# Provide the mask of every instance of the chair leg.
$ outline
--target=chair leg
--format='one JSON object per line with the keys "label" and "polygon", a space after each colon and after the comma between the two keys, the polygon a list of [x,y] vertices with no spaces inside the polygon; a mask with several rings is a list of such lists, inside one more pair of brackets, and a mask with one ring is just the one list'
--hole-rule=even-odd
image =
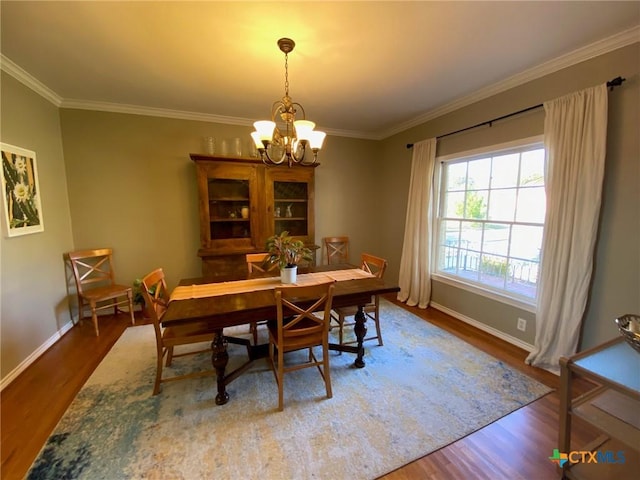
{"label": "chair leg", "polygon": [[371,339],[376,338],[378,339],[378,344],[379,346],[383,346],[383,342],[382,338],[381,331],[379,316],[379,311],[376,307],[376,309],[373,314],[374,315],[368,314],[366,315],[374,322],[376,330],[376,337],[371,337]]}
{"label": "chair leg", "polygon": [[381,330],[380,325],[379,318],[376,314],[376,317],[374,317],[374,321],[376,329],[378,341],[378,344],[379,346],[383,346],[383,342],[381,334]]}
{"label": "chair leg", "polygon": [[284,404],[284,397],[283,399],[284,393],[283,391],[284,387],[284,372],[283,349],[279,347],[278,352],[277,378],[278,388],[278,410],[283,412]]}
{"label": "chair leg", "polygon": [[[269,359],[272,366],[273,368],[274,364],[274,344],[270,342],[269,343]],[[275,371],[275,368],[272,369]]]}
{"label": "chair leg", "polygon": [[322,369],[324,374],[323,377],[325,381],[326,390],[327,394],[327,398],[332,398],[332,388],[331,384],[329,358],[329,353],[328,344],[323,346],[323,365]]}
{"label": "chair leg", "polygon": [[[345,316],[341,313],[340,313],[338,318],[339,324],[339,345],[343,345],[343,338],[344,330]],[[339,355],[343,354],[340,350]]]}
{"label": "chair leg", "polygon": [[131,324],[135,326],[135,321],[133,303],[133,296],[131,291],[127,293],[128,299],[129,309],[131,320]]}
{"label": "chair leg", "polygon": [[163,366],[162,367],[163,357],[163,351],[162,347],[158,347],[157,352],[157,363],[156,376],[154,386],[153,395],[157,395],[160,391],[160,387],[161,383]]}
{"label": "chair leg", "polygon": [[77,295],[78,307],[78,323],[81,324],[83,323],[83,312],[84,306],[82,298],[80,295]]}
{"label": "chair leg", "polygon": [[166,348],[167,352],[167,357],[165,365],[166,366],[168,367],[171,366],[173,357],[174,349],[174,347],[172,346]]}
{"label": "chair leg", "polygon": [[96,302],[92,301],[91,300],[90,305],[92,313],[92,321],[93,323],[96,336],[99,336],[98,322],[96,308]]}
{"label": "chair leg", "polygon": [[257,328],[257,322],[251,322],[250,327],[250,332],[252,333],[253,337],[253,344],[256,345],[257,345],[257,339],[258,335]]}
{"label": "chair leg", "polygon": [[374,315],[373,317],[376,329],[378,341],[378,346],[383,346],[383,342],[381,334],[379,308],[379,296],[375,295],[375,304]]}

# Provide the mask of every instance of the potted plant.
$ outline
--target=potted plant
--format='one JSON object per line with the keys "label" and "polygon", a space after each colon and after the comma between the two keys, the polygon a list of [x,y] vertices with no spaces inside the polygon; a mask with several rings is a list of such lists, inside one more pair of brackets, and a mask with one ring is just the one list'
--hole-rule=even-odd
{"label": "potted plant", "polygon": [[274,235],[267,240],[266,247],[269,254],[266,262],[271,265],[277,264],[280,269],[282,283],[295,283],[297,274],[297,267],[299,262],[303,260],[313,261],[312,251],[304,245],[302,241],[289,236],[288,231],[284,231],[279,234]]}
{"label": "potted plant", "polygon": [[[150,314],[146,308],[146,304],[143,292],[142,281],[140,278],[134,280],[133,285],[133,303],[140,305],[141,310],[143,318],[149,318]],[[150,293],[152,296],[155,292],[155,287],[150,288]]]}

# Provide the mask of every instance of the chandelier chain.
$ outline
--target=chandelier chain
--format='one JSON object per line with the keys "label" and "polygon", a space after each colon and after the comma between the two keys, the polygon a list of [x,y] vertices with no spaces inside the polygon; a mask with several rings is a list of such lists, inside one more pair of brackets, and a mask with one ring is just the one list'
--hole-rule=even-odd
{"label": "chandelier chain", "polygon": [[285,96],[289,98],[289,88],[288,69],[288,55],[289,54],[285,53]]}

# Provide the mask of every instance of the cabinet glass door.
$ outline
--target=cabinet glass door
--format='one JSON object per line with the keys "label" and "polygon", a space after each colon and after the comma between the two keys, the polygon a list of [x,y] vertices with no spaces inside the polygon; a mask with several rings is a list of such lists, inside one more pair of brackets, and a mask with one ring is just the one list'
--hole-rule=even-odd
{"label": "cabinet glass door", "polygon": [[305,182],[293,182],[275,181],[273,186],[274,190],[274,213],[275,233],[279,234],[283,231],[288,231],[290,236],[306,237],[308,234],[308,184]]}
{"label": "cabinet glass door", "polygon": [[314,169],[307,167],[284,168],[280,167],[266,167],[265,172],[266,210],[268,223],[265,232],[266,236],[280,234],[285,231],[290,235],[310,245],[314,242]]}
{"label": "cabinet glass door", "polygon": [[208,182],[210,225],[210,237],[212,241],[230,239],[251,239],[250,196],[249,180],[210,178]]}

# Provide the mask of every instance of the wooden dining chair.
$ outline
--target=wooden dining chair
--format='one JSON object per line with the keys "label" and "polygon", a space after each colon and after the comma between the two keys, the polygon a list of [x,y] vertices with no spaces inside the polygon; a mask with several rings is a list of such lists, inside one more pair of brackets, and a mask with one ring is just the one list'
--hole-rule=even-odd
{"label": "wooden dining chair", "polygon": [[[246,255],[246,262],[249,275],[254,272],[263,272],[263,273],[275,271],[278,269],[278,264],[272,264],[270,265],[265,262],[270,255],[267,253],[251,253]],[[262,325],[266,324],[266,322],[250,322],[250,333],[252,333],[254,345],[257,345],[258,337],[258,325]]]}
{"label": "wooden dining chair", "polygon": [[112,261],[113,252],[111,248],[103,248],[101,249],[92,249],[69,252],[66,255],[72,266],[78,300],[79,322],[83,322],[85,306],[89,306],[96,336],[99,336],[97,311],[113,307],[115,315],[126,311],[118,308],[126,304],[133,325],[135,321],[133,305],[133,290],[131,286],[116,284]]}
{"label": "wooden dining chair", "polygon": [[[161,383],[183,379],[215,375],[213,368],[207,370],[182,374],[163,378],[163,360],[166,355],[165,366],[170,367],[174,358],[205,352],[210,352],[210,344],[213,340],[214,328],[205,321],[167,327],[163,328],[161,324],[162,318],[168,306],[169,296],[167,289],[163,270],[159,268],[144,276],[141,285],[146,304],[151,317],[155,332],[157,352],[157,364],[153,395],[157,395],[160,391]],[[192,344],[202,343],[209,342],[207,348],[178,353],[174,353],[174,347]]]}
{"label": "wooden dining chair", "polygon": [[[325,383],[327,398],[332,398],[329,358],[328,334],[334,286],[332,281],[326,283],[304,286],[284,286],[275,288],[275,295],[277,310],[277,320],[268,322],[269,336],[269,359],[276,378],[278,389],[278,410],[282,412],[284,405],[284,373],[310,367],[317,367]],[[308,349],[308,360],[302,363],[284,364],[284,353],[303,349]],[[318,360],[312,350],[317,346],[322,346],[322,359]],[[322,316],[312,313],[323,310]]]}
{"label": "wooden dining chair", "polygon": [[349,236],[336,236],[334,237],[324,237],[323,240],[324,254],[327,265],[349,263]]}
{"label": "wooden dining chair", "polygon": [[[343,342],[344,331],[344,327],[353,325],[356,323],[345,323],[346,318],[350,317],[354,317],[358,310],[358,306],[350,306],[346,307],[341,307],[333,309],[332,320],[337,323],[339,331],[339,343],[342,345],[356,343],[356,341]],[[383,278],[387,265],[387,260],[370,254],[363,253],[361,256],[361,269],[376,276],[378,278]],[[379,310],[379,295],[375,295],[370,303],[366,304],[363,309],[366,316],[375,322],[376,335],[363,339],[368,340],[377,339],[379,347],[383,345],[380,325]]]}
{"label": "wooden dining chair", "polygon": [[267,264],[266,261],[270,255],[267,253],[250,253],[245,255],[247,265],[248,273],[257,272],[269,272],[277,270],[278,266],[277,264]]}

